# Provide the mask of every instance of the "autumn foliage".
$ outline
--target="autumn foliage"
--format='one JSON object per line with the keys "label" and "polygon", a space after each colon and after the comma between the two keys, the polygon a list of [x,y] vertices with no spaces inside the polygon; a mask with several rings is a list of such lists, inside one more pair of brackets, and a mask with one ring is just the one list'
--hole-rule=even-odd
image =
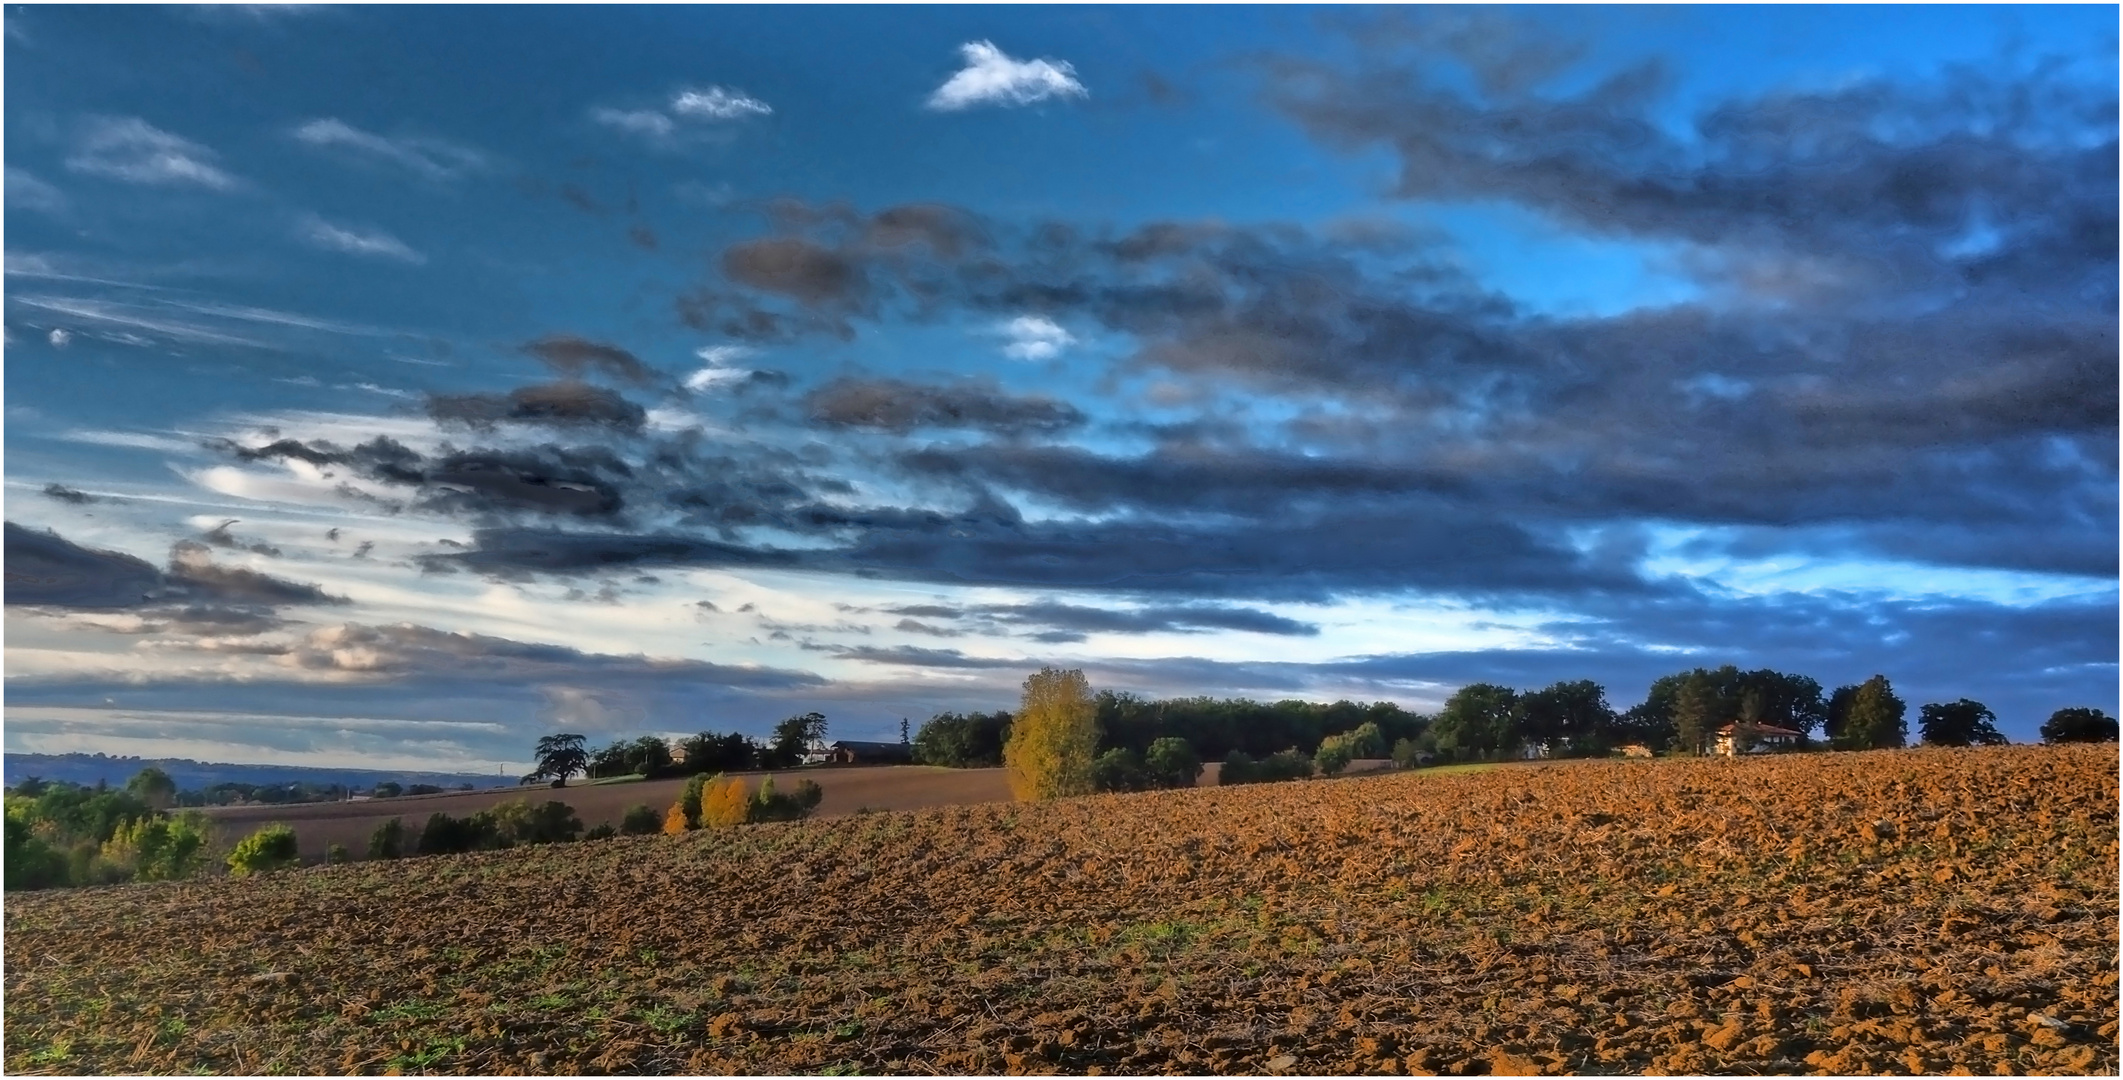
{"label": "autumn foliage", "polygon": [[1092,770],[1099,739],[1095,700],[1081,670],[1048,667],[1026,679],[1021,708],[1014,719],[1004,749],[1004,762],[1013,796],[1022,802],[1090,793],[1094,788]]}

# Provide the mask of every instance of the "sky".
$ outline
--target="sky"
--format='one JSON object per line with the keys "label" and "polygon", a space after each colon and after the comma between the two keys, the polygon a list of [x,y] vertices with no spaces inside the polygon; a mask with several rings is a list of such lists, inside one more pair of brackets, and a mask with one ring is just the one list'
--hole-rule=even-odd
{"label": "sky", "polygon": [[15,6],[5,8],[5,749],[483,772],[524,766],[537,736],[749,731],[817,710],[837,737],[879,739],[941,711],[1008,708],[1041,665],[1083,668],[1095,687],[1161,696],[1390,700],[1431,712],[1462,684],[1596,679],[1623,710],[1663,674],[1727,664],[1808,674],[1828,689],[1884,673],[1910,705],[1976,698],[2020,741],[2058,707],[2118,708],[2118,23],[2113,7],[1015,8]]}

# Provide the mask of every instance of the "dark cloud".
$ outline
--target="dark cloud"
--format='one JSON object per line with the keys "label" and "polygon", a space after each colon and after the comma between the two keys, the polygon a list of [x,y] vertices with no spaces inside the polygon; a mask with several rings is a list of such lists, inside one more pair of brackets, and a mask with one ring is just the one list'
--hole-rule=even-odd
{"label": "dark cloud", "polygon": [[200,539],[210,546],[228,549],[245,551],[270,557],[279,557],[284,553],[278,548],[262,542],[247,544],[233,536],[229,530],[231,526],[237,524],[240,519],[228,519],[202,535]]}
{"label": "dark cloud", "polygon": [[969,380],[953,385],[924,385],[893,379],[841,377],[813,390],[803,399],[811,422],[825,426],[874,428],[903,434],[918,428],[974,428],[1005,436],[1058,433],[1084,424],[1085,416],[1072,405],[1046,397],[1011,395],[989,381]]}
{"label": "dark cloud", "polygon": [[50,531],[36,531],[8,522],[6,526],[6,604],[84,611],[133,609],[189,601],[269,607],[344,604],[346,599],[329,595],[315,585],[294,582],[247,569],[214,564],[208,546],[195,541],[180,541],[172,547],[169,571],[164,574],[145,561],[122,553],[81,547]]}
{"label": "dark cloud", "polygon": [[214,563],[208,546],[194,541],[180,541],[171,548],[169,582],[180,590],[180,594],[231,603],[272,606],[347,604],[346,598],[329,595],[314,584],[298,583],[248,569]]}
{"label": "dark cloud", "polygon": [[813,650],[828,652],[839,658],[875,664],[960,669],[1037,669],[1037,663],[1030,660],[971,657],[956,649],[939,649],[910,646],[883,647],[815,646]]}
{"label": "dark cloud", "polygon": [[56,483],[49,483],[41,490],[45,496],[56,500],[76,505],[83,505],[98,502],[97,498],[79,490]]}
{"label": "dark cloud", "polygon": [[84,610],[133,608],[148,602],[166,586],[162,574],[146,561],[122,553],[81,547],[50,531],[35,531],[8,521],[5,526],[6,605],[45,606]]}
{"label": "dark cloud", "polygon": [[[543,337],[522,346],[522,351],[542,361],[567,380],[578,380],[592,372],[640,385],[650,385],[658,380],[658,374],[632,353],[615,345],[591,341],[577,336],[561,334]],[[651,236],[649,247],[655,246]]]}
{"label": "dark cloud", "polygon": [[426,469],[421,508],[442,512],[488,515],[522,511],[580,517],[611,517],[619,512],[625,501],[621,486],[633,471],[623,460],[601,448],[576,449],[543,447],[518,451],[467,451],[439,457]]}
{"label": "dark cloud", "polygon": [[504,394],[431,395],[428,402],[428,414],[439,422],[464,424],[477,428],[503,423],[538,424],[562,427],[601,427],[627,433],[639,433],[645,421],[646,410],[611,390],[579,381],[568,380],[522,387]]}

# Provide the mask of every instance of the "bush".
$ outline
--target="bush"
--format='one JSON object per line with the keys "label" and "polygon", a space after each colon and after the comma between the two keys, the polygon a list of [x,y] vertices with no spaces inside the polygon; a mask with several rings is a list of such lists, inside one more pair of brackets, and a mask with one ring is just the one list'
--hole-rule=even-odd
{"label": "bush", "polygon": [[754,822],[799,820],[808,816],[822,801],[823,790],[814,782],[808,780],[800,781],[792,791],[786,794],[775,791],[772,776],[763,779],[761,787],[751,805],[748,820]]}
{"label": "bush", "polygon": [[1323,741],[1313,760],[1320,774],[1331,777],[1337,776],[1346,769],[1353,759],[1353,753],[1348,741],[1339,736],[1333,736]]}
{"label": "bush", "polygon": [[227,861],[231,874],[238,877],[274,871],[295,865],[299,860],[299,849],[294,831],[284,824],[274,823],[262,828],[241,840],[230,853]]}
{"label": "bush", "polygon": [[392,818],[378,825],[371,835],[367,852],[371,859],[395,859],[401,857],[404,852],[405,829],[402,819]]}
{"label": "bush", "polygon": [[583,836],[583,841],[597,841],[611,838],[618,835],[617,831],[608,821],[590,829]]}
{"label": "bush", "polygon": [[692,775],[685,786],[679,804],[683,809],[687,829],[697,829],[701,827],[701,815],[703,794],[709,784],[720,780],[720,773],[712,777],[704,773]]}
{"label": "bush", "polygon": [[493,850],[509,846],[509,841],[501,835],[495,815],[490,812],[483,811],[466,818],[456,818],[442,811],[431,815],[419,838],[418,853],[422,855],[456,854],[480,850]]}
{"label": "bush", "polygon": [[101,849],[101,858],[114,867],[127,869],[130,877],[140,880],[181,880],[192,876],[204,861],[205,850],[211,840],[211,825],[204,815],[196,811],[189,811],[174,818],[158,816],[121,823]]}
{"label": "bush", "polygon": [[1405,769],[1416,767],[1421,764],[1425,756],[1417,742],[1411,739],[1400,739],[1393,745],[1391,757],[1397,767]]}
{"label": "bush", "polygon": [[328,846],[326,860],[328,864],[337,865],[350,863],[352,859],[350,852],[344,845],[335,843]]}
{"label": "bush", "polygon": [[4,887],[6,891],[27,890],[63,886],[68,883],[66,858],[42,838],[33,834],[31,826],[10,813],[4,823],[5,832]]}
{"label": "bush", "polygon": [[1314,772],[1314,760],[1294,749],[1289,749],[1256,761],[1236,750],[1227,758],[1218,782],[1222,785],[1275,782],[1309,778]]}
{"label": "bush", "polygon": [[1182,738],[1164,736],[1151,743],[1144,756],[1146,770],[1155,786],[1167,788],[1190,788],[1195,786],[1203,770],[1203,763],[1192,745]]}
{"label": "bush", "polygon": [[680,835],[688,830],[687,817],[681,802],[674,802],[669,809],[661,824],[661,832],[666,835]]}
{"label": "bush", "polygon": [[1151,787],[1150,776],[1142,759],[1130,749],[1118,748],[1106,752],[1094,760],[1091,767],[1091,781],[1094,790],[1102,792],[1129,792],[1146,790]]}
{"label": "bush", "polygon": [[650,807],[645,804],[635,804],[624,812],[619,829],[620,833],[626,835],[647,835],[659,832],[662,825],[662,818]]}
{"label": "bush", "polygon": [[704,827],[731,827],[745,823],[750,817],[749,803],[743,779],[735,777],[704,787],[701,820]]}
{"label": "bush", "polygon": [[550,800],[535,808],[522,798],[498,804],[474,816],[475,821],[484,819],[486,829],[499,846],[530,845],[573,841],[580,833],[583,825],[571,805],[558,800]]}

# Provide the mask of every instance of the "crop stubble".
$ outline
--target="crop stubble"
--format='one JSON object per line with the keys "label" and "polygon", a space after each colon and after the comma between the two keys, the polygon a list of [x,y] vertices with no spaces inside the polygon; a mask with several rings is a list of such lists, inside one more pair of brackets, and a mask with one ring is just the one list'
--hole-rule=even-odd
{"label": "crop stubble", "polygon": [[2117,751],[2103,746],[1814,755],[1740,761],[1571,763],[1535,768],[1094,797],[1049,804],[966,806],[475,855],[301,870],[271,877],[7,896],[5,1063],[9,1072],[1276,1072],[2116,1073],[2117,1069]]}

